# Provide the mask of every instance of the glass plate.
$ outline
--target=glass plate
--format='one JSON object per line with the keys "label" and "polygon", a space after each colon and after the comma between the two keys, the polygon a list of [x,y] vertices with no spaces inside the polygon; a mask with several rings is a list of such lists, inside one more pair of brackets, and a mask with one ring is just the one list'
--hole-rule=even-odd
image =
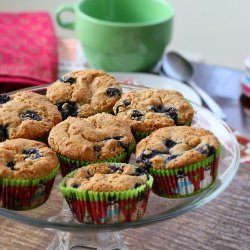
{"label": "glass plate", "polygon": [[[229,185],[236,173],[239,166],[240,155],[239,151],[238,144],[233,134],[228,126],[209,111],[196,104],[192,103],[195,111],[194,118],[192,124],[195,127],[202,127],[211,131],[219,138],[222,148],[219,164],[218,176],[214,184],[207,190],[195,196],[187,198],[169,199],[158,197],[151,192],[145,216],[140,220],[128,223],[120,223],[109,225],[80,224],[73,219],[70,211],[63,199],[58,187],[61,176],[58,174],[50,197],[46,203],[39,207],[28,211],[12,211],[1,208],[0,211],[0,215],[12,219],[17,220],[21,222],[39,227],[55,229],[71,232],[82,232],[115,231],[123,229],[139,227],[165,220],[178,216],[203,205],[210,201],[217,196]],[[46,85],[43,86],[30,88],[27,89],[43,94],[46,92]],[[134,87],[123,85],[126,91],[136,88]],[[133,162],[133,155],[130,161]],[[141,87],[136,86],[137,89]]]}

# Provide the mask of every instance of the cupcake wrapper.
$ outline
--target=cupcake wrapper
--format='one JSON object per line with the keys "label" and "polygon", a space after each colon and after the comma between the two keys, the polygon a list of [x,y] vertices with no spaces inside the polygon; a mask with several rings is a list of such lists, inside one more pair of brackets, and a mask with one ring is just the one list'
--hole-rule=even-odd
{"label": "cupcake wrapper", "polygon": [[121,162],[128,163],[129,160],[135,146],[135,144],[134,143],[129,145],[127,152],[124,152],[114,157],[108,159],[90,162],[86,161],[81,161],[73,160],[59,154],[57,155],[60,161],[60,171],[62,176],[64,177],[71,172],[79,168],[93,163],[108,162],[112,162],[117,163]]}
{"label": "cupcake wrapper", "polygon": [[26,210],[34,208],[44,203],[48,198],[51,192],[53,186],[54,180],[59,168],[59,163],[54,170],[48,175],[38,179],[33,180],[23,179],[0,179],[0,206],[8,209],[17,210]]}
{"label": "cupcake wrapper", "polygon": [[78,221],[82,223],[101,224],[111,224],[115,223],[128,222],[142,218],[145,212],[149,195],[153,182],[153,178],[150,176],[147,183],[133,190],[124,191],[116,192],[99,192],[80,190],[69,187],[65,188],[65,179],[60,184],[60,189],[70,208],[74,216]]}
{"label": "cupcake wrapper", "polygon": [[149,171],[152,175],[154,179],[154,182],[152,190],[156,194],[163,197],[172,198],[188,197],[199,193],[210,187],[214,182],[216,178],[217,174],[218,164],[219,159],[220,149],[217,149],[215,157],[214,155],[210,156],[203,160],[197,163],[193,164],[180,168],[160,170],[158,169],[149,169]]}

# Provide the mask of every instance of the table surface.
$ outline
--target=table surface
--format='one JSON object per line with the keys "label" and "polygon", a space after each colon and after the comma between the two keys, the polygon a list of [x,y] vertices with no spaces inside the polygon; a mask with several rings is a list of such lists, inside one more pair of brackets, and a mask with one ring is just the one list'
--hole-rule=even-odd
{"label": "table surface", "polygon": [[[163,222],[141,228],[125,230],[121,233],[124,240],[129,249],[174,249],[178,250],[189,249],[205,249],[210,250],[241,249],[239,250],[249,249],[250,243],[250,174],[250,165],[242,165],[230,186],[218,197],[209,203],[202,207],[168,221]],[[227,116],[227,121],[230,126],[244,133],[249,133],[248,129],[243,122],[239,101],[240,91],[240,87],[239,83],[242,72],[238,70],[199,63],[200,64],[194,64],[195,72],[194,80],[220,104]],[[0,240],[1,249],[45,249],[53,238],[54,232],[25,225],[21,223],[3,218],[1,218],[0,231],[1,229]]]}

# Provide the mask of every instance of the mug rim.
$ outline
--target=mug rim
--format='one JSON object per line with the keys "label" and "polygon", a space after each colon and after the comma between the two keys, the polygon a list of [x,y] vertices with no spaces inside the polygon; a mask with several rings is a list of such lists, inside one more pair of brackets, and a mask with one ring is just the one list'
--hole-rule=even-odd
{"label": "mug rim", "polygon": [[161,20],[162,21],[158,21],[152,22],[154,21],[148,22],[144,22],[138,23],[133,22],[129,23],[117,22],[109,21],[98,19],[87,14],[80,10],[80,6],[82,3],[82,1],[79,2],[75,5],[76,9],[80,16],[84,17],[89,21],[91,21],[100,24],[118,27],[125,27],[129,28],[134,27],[143,27],[161,24],[164,23],[171,21],[174,17],[175,14],[172,5],[171,5],[167,2],[160,0],[155,0],[164,5],[170,10],[170,14],[169,17],[166,18]]}

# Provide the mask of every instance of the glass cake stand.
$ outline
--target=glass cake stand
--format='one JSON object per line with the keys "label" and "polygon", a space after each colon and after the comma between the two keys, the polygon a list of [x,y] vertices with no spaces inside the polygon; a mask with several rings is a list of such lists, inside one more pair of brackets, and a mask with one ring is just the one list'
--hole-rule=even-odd
{"label": "glass cake stand", "polygon": [[[206,190],[199,194],[188,198],[168,199],[159,197],[151,192],[146,212],[143,219],[127,223],[108,224],[104,225],[85,224],[81,224],[74,220],[70,210],[59,191],[58,184],[61,178],[60,174],[58,174],[51,194],[47,202],[39,207],[28,211],[11,211],[6,209],[0,208],[0,215],[10,219],[16,220],[20,222],[49,230],[56,231],[56,234],[53,240],[48,246],[47,250],[53,250],[58,249],[62,250],[71,249],[127,249],[118,231],[126,229],[141,227],[173,218],[182,214],[186,213],[195,208],[202,206],[216,197],[229,185],[236,173],[239,166],[240,154],[237,141],[229,127],[222,121],[209,111],[196,104],[192,103],[195,111],[194,118],[191,126],[196,127],[202,127],[211,131],[215,134],[221,143],[222,147],[219,163],[218,175],[215,183]],[[28,88],[38,93],[44,94],[46,90],[46,86]],[[132,156],[130,162],[134,163],[134,157]]]}

